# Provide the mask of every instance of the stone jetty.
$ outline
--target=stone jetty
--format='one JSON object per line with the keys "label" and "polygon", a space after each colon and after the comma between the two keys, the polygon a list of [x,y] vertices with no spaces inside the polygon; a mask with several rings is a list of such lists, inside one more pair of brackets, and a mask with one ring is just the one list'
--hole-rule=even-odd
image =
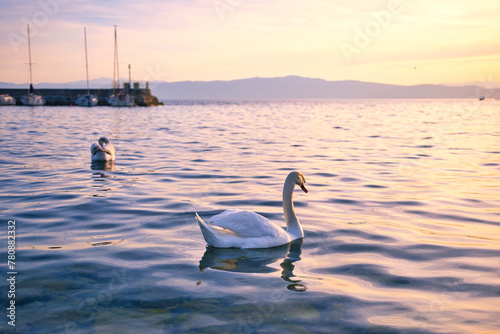
{"label": "stone jetty", "polygon": [[[43,96],[46,101],[46,105],[51,106],[74,106],[79,95],[87,94],[87,89],[35,89],[35,93]],[[151,94],[148,83],[146,83],[146,88],[140,88],[138,83],[134,83],[132,89],[129,84],[125,82],[123,90],[132,95],[137,106],[153,106],[162,105],[155,96]],[[98,105],[101,106],[109,106],[108,101],[108,97],[113,94],[114,90],[112,89],[90,89],[90,93],[97,95],[99,100]],[[27,94],[28,89],[18,89],[0,88],[0,94],[8,94],[16,99],[17,105],[21,105],[21,97]]]}

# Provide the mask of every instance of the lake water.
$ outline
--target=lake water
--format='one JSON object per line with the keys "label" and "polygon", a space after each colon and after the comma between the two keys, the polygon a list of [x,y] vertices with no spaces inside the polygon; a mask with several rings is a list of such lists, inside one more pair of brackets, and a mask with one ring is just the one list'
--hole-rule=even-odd
{"label": "lake water", "polygon": [[[1,307],[5,310],[15,300],[15,329],[3,315],[0,328],[9,333],[85,333],[491,333],[500,330],[500,100],[429,100],[179,101],[152,108],[0,107],[1,204],[2,220],[0,261],[5,278],[15,269],[15,298],[6,298],[11,287],[5,279],[0,280]],[[204,219],[231,207],[251,210],[282,223],[281,193],[284,179],[292,169],[304,173],[309,194],[296,189],[294,197],[297,214],[305,231],[304,239],[286,246],[265,250],[207,249],[194,216],[197,211]],[[117,161],[111,165],[91,165],[90,146],[103,134],[117,147]],[[15,221],[15,267],[8,269],[8,221]]]}

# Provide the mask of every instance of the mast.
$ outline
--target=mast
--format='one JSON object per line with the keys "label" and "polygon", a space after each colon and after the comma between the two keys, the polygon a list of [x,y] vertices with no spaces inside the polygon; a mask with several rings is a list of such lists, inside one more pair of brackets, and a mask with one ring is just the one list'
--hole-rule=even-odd
{"label": "mast", "polygon": [[115,69],[114,69],[116,72],[117,85],[118,91],[120,91],[119,72],[118,52],[117,39],[117,34],[116,25],[114,25],[115,30],[114,33],[115,44],[114,47],[114,53]]}
{"label": "mast", "polygon": [[131,81],[131,66],[129,63],[128,67],[129,71],[129,86],[130,88],[128,89],[131,89],[132,86]]}
{"label": "mast", "polygon": [[113,95],[115,95],[116,87],[116,25],[114,25],[115,32],[115,36],[114,53],[113,70],[113,82],[112,80]]}
{"label": "mast", "polygon": [[29,66],[30,80],[29,93],[32,93],[33,91],[32,78],[32,66],[31,53],[30,36],[29,23],[27,26],[28,40],[29,58]]}
{"label": "mast", "polygon": [[86,27],[84,27],[84,28],[84,32],[85,50],[85,54],[86,68],[86,72],[87,90],[87,94],[90,95],[89,84],[88,64],[87,49],[86,29]]}

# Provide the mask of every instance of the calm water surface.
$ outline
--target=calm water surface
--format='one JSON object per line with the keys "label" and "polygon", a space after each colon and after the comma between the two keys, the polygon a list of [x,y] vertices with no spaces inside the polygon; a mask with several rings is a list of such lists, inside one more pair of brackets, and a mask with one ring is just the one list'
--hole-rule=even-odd
{"label": "calm water surface", "polygon": [[[166,103],[163,107],[129,109],[60,107],[0,107],[1,242],[2,270],[7,277],[7,221],[16,220],[16,333],[474,333],[499,331],[500,323],[500,101],[459,100],[227,101]],[[282,223],[281,192],[285,176],[292,170],[300,170],[306,177],[309,194],[295,191],[296,210],[306,234],[302,242],[266,250],[207,249],[194,217],[196,211],[205,219],[230,207],[251,210]],[[91,165],[89,146],[103,134],[111,139],[117,149],[117,161],[111,165]],[[6,279],[0,282],[1,308],[8,307]],[[14,332],[4,316],[0,325],[6,333]]]}

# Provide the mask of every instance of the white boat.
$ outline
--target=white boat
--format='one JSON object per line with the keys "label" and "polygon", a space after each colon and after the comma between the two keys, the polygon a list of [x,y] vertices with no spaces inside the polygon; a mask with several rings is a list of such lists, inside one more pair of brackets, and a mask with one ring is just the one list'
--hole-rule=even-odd
{"label": "white boat", "polygon": [[29,93],[29,94],[22,97],[21,100],[22,104],[26,106],[41,106],[45,105],[45,99],[41,96],[33,93]]}
{"label": "white boat", "polygon": [[85,53],[86,67],[87,94],[83,95],[81,95],[77,98],[76,103],[78,106],[87,107],[92,107],[97,105],[98,103],[98,99],[96,95],[90,94],[89,83],[88,65],[87,48],[86,29],[84,26]]}
{"label": "white boat", "polygon": [[117,107],[134,107],[135,103],[133,97],[129,94],[124,94],[123,92],[119,92],[121,93],[111,95],[108,100],[108,102],[110,106]]}
{"label": "white boat", "polygon": [[[110,106],[115,107],[134,107],[135,103],[133,98],[129,93],[124,92],[120,89],[119,72],[118,52],[117,41],[117,37],[116,24],[114,27],[114,42],[115,40],[114,49],[114,62],[113,85],[113,89],[114,91],[112,95],[108,97],[108,102]],[[114,89],[117,88],[117,91]]]}
{"label": "white boat", "polygon": [[16,103],[16,99],[11,96],[7,94],[4,94],[0,95],[0,105],[4,106],[9,105],[15,105]]}
{"label": "white boat", "polygon": [[22,104],[26,106],[41,106],[45,105],[45,99],[40,95],[35,94],[34,91],[33,86],[30,84],[29,94],[23,96],[21,99]]}
{"label": "white boat", "polygon": [[28,94],[22,97],[21,100],[22,104],[26,106],[43,106],[45,103],[45,99],[40,95],[35,94],[32,82],[32,68],[31,53],[30,36],[29,23],[27,27],[28,37],[29,61],[30,79],[30,84],[28,92]]}
{"label": "white boat", "polygon": [[84,94],[86,95],[81,95],[77,98],[76,103],[78,106],[85,107],[93,107],[97,105],[98,103],[98,99],[96,95],[88,94]]}

